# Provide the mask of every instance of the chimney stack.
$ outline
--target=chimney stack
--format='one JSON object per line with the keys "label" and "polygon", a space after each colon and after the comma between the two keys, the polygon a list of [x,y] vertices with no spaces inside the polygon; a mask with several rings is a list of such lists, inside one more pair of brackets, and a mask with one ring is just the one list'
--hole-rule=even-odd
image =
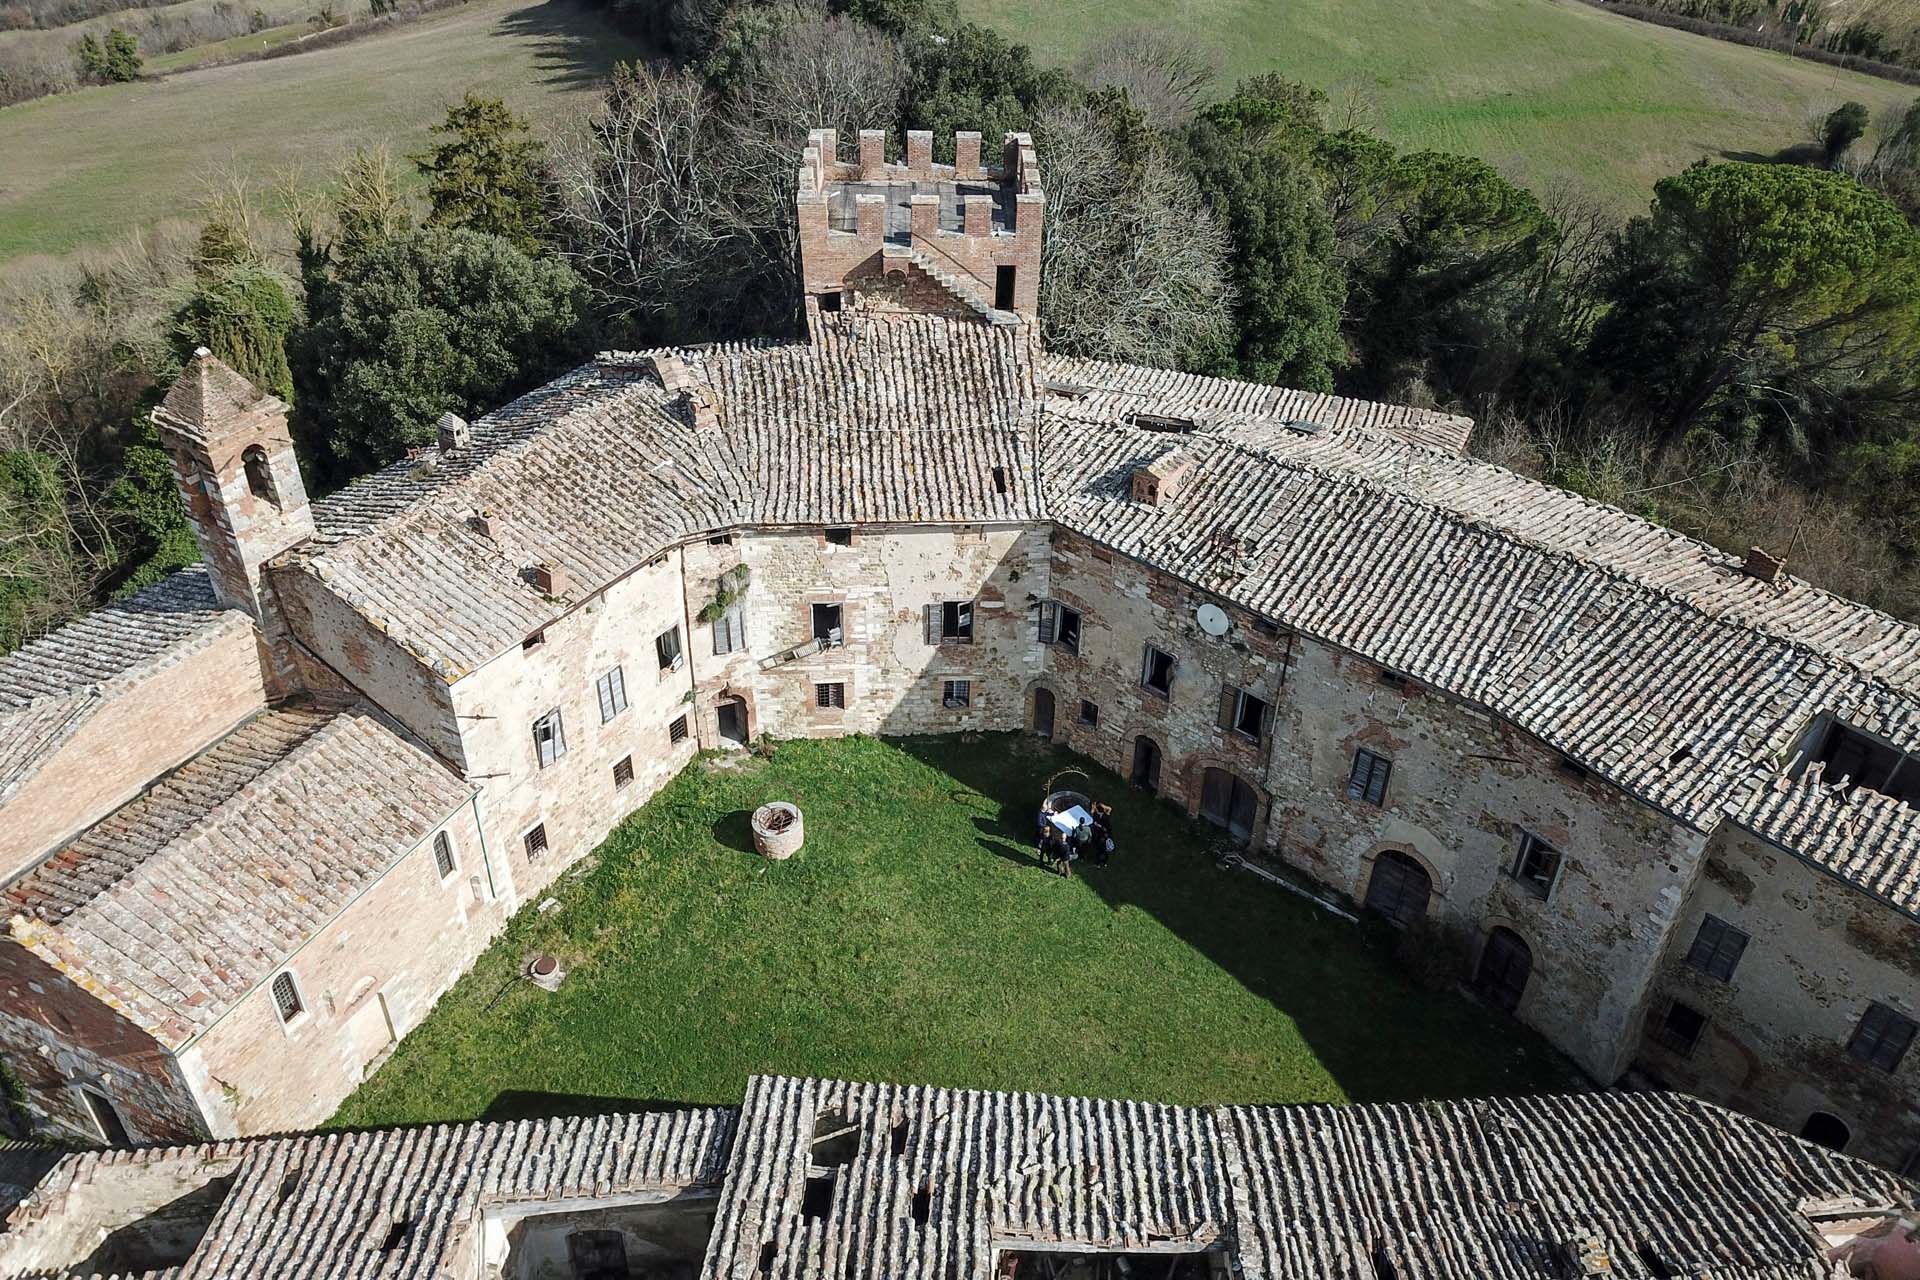
{"label": "chimney stack", "polygon": [[536,588],[544,595],[551,597],[560,597],[566,595],[570,588],[570,579],[563,569],[553,564],[544,562],[533,567],[533,581]]}
{"label": "chimney stack", "polygon": [[459,415],[449,412],[441,416],[437,424],[438,446],[440,453],[444,455],[453,453],[468,446],[471,441],[471,428],[469,423]]}
{"label": "chimney stack", "polygon": [[1744,572],[1749,576],[1769,586],[1778,586],[1785,572],[1785,563],[1783,559],[1777,558],[1759,547],[1750,547],[1744,563]]}

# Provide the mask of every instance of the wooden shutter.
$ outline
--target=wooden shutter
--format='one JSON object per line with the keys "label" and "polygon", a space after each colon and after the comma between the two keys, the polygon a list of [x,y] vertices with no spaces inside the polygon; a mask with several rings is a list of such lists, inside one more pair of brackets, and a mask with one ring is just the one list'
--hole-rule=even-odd
{"label": "wooden shutter", "polygon": [[937,645],[941,638],[941,618],[942,602],[935,601],[927,604],[924,610],[926,643],[930,645]]}
{"label": "wooden shutter", "polygon": [[967,601],[957,604],[958,630],[960,634],[960,638],[969,643],[973,640],[973,620],[974,607],[973,602]]}
{"label": "wooden shutter", "polygon": [[1044,644],[1051,644],[1055,642],[1057,618],[1057,605],[1051,601],[1042,601],[1039,607],[1039,641]]}
{"label": "wooden shutter", "polygon": [[612,676],[609,674],[600,678],[597,684],[597,690],[603,723],[610,721],[615,713],[615,709],[612,691]]}
{"label": "wooden shutter", "polygon": [[1231,731],[1234,726],[1235,713],[1238,701],[1239,690],[1232,686],[1223,686],[1219,706],[1218,725],[1221,729]]}
{"label": "wooden shutter", "polygon": [[1263,742],[1270,740],[1271,733],[1275,718],[1275,706],[1270,700],[1263,704],[1263,710],[1260,723],[1260,737]]}

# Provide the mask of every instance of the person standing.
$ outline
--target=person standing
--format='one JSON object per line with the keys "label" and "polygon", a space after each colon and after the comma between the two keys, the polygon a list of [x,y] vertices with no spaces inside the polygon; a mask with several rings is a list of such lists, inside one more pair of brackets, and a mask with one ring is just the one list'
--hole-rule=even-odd
{"label": "person standing", "polygon": [[1107,865],[1114,846],[1111,833],[1111,806],[1104,804],[1095,805],[1091,828],[1090,846],[1093,865],[1103,867]]}

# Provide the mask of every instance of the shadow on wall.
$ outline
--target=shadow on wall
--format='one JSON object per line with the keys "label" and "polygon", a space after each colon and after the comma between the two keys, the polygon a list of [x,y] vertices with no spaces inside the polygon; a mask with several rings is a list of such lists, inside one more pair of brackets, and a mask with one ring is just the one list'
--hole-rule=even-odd
{"label": "shadow on wall", "polygon": [[[1220,834],[1091,760],[1024,734],[972,734],[949,737],[894,738],[893,745],[979,791],[986,807],[974,819],[981,848],[1038,876],[1056,874],[1036,855],[1036,813],[1045,779],[1060,768],[1077,767],[1088,776],[1072,785],[1113,806],[1116,853],[1107,867],[1076,863],[1075,881],[1117,911],[1126,907],[1146,913],[1247,989],[1289,1017],[1322,1067],[1354,1102],[1410,1101],[1484,1091],[1489,1069],[1487,1050],[1507,1046],[1508,1092],[1578,1088],[1584,1078],[1535,1032],[1456,991],[1434,991],[1417,984],[1394,954],[1401,934],[1371,917],[1356,926],[1243,871],[1217,865]],[[1032,796],[1005,796],[1005,752],[1020,753],[1019,777],[1031,779]]]}

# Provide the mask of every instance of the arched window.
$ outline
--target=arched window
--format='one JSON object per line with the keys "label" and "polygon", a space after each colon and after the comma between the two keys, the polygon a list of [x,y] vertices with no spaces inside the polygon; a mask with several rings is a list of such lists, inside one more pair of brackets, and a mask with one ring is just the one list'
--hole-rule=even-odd
{"label": "arched window", "polygon": [[1850,1140],[1850,1130],[1847,1124],[1832,1114],[1816,1111],[1809,1115],[1800,1132],[1800,1138],[1837,1151],[1843,1151]]}
{"label": "arched window", "polygon": [[265,449],[257,444],[246,448],[242,456],[248,488],[252,495],[277,506],[278,500],[273,481],[269,459]]}
{"label": "arched window", "polygon": [[1247,783],[1235,775],[1219,768],[1208,768],[1203,773],[1200,810],[1200,816],[1212,823],[1226,829],[1234,836],[1243,839],[1250,838],[1258,814],[1259,802],[1258,793]]}
{"label": "arched window", "polygon": [[1496,926],[1489,933],[1483,948],[1475,980],[1475,986],[1484,998],[1497,1007],[1510,1012],[1516,1009],[1524,993],[1530,976],[1532,960],[1530,948],[1518,934],[1503,926]]}
{"label": "arched window", "polygon": [[1365,897],[1365,907],[1377,912],[1396,925],[1406,926],[1426,917],[1432,886],[1429,874],[1416,860],[1401,851],[1389,849],[1381,851],[1375,858]]}

